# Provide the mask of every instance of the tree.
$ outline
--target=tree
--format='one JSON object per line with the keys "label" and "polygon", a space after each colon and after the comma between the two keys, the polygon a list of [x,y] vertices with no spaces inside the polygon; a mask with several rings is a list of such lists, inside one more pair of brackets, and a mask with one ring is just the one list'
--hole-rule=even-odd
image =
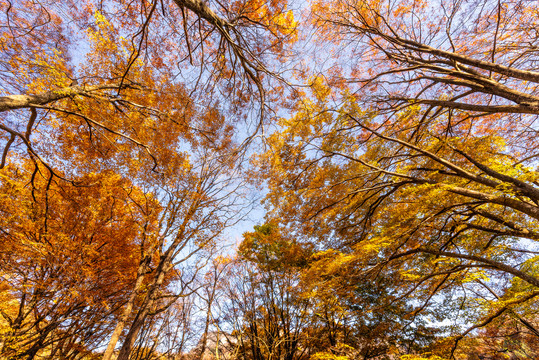
{"label": "tree", "polygon": [[[129,292],[138,261],[136,252],[141,244],[142,229],[137,222],[142,215],[131,199],[144,199],[143,194],[126,179],[114,174],[93,174],[78,179],[80,186],[74,187],[65,182],[45,177],[46,169],[40,165],[33,174],[33,186],[26,186],[35,164],[22,162],[20,167],[11,164],[4,169],[0,183],[1,188],[0,207],[1,218],[0,223],[2,247],[0,251],[2,294],[7,299],[0,308],[1,320],[6,327],[2,334],[0,352],[7,357],[32,359],[46,348],[50,358],[61,356],[67,359],[89,353],[103,341]],[[151,207],[157,204],[149,200],[147,206]]]}
{"label": "tree", "polygon": [[180,354],[185,353],[187,348],[193,344],[198,334],[194,319],[194,307],[196,299],[195,294],[183,292],[180,298],[171,305],[164,307],[164,311],[151,317],[143,326],[136,341],[130,358],[139,360],[146,359],[158,359],[162,358],[171,359],[175,359]]}
{"label": "tree", "polygon": [[320,251],[314,255],[308,268],[303,271],[302,280],[305,296],[311,300],[311,322],[307,333],[309,350],[313,354],[313,358],[330,359],[342,356],[349,358],[374,359],[390,359],[400,353],[424,350],[435,342],[442,326],[434,326],[421,319],[416,319],[412,327],[408,317],[413,308],[410,299],[400,297],[398,289],[403,285],[397,270],[388,271],[376,275],[365,273],[363,264],[358,262],[356,256],[333,250]]}
{"label": "tree", "polygon": [[308,260],[312,248],[297,243],[280,232],[279,228],[270,224],[260,226],[255,226],[254,231],[243,234],[243,240],[238,249],[238,258],[228,269],[227,281],[222,285],[225,289],[225,298],[220,321],[220,328],[229,345],[232,358],[259,360],[264,359],[300,360],[308,358],[310,352],[307,347],[305,330],[310,322],[311,314],[309,310],[311,300],[302,296],[299,280],[299,273]]}
{"label": "tree", "polygon": [[[203,136],[211,132],[206,122],[199,123],[190,116],[195,103],[210,108],[228,94],[232,95],[227,104],[236,113],[248,112],[250,93],[258,92],[258,97],[263,100],[262,74],[271,74],[265,65],[265,57],[280,55],[286,51],[285,44],[293,40],[294,21],[284,2],[259,3],[236,2],[229,8],[218,5],[218,13],[211,9],[208,4],[196,1],[136,2],[126,5],[115,1],[59,4],[3,1],[2,5],[5,27],[2,33],[2,77],[5,81],[0,102],[0,111],[7,113],[8,121],[2,124],[3,148],[2,167],[10,151],[29,151],[31,155],[53,169],[60,165],[53,161],[56,154],[46,151],[52,146],[64,145],[73,157],[86,145],[104,145],[100,155],[130,151],[152,158],[154,171],[160,163],[153,155],[163,143],[152,143],[152,135],[161,137],[166,134],[163,129],[179,128],[187,136]],[[71,57],[70,53],[78,50],[77,41],[84,43],[88,49],[84,56]],[[17,109],[30,109],[30,116],[25,112]],[[194,19],[189,19],[189,13],[195,14]]]}
{"label": "tree", "polygon": [[[3,27],[0,31],[0,76],[2,80],[0,138],[2,149],[0,171],[11,179],[10,169],[22,166],[34,166],[20,182],[27,183],[36,204],[35,192],[42,191],[45,199],[53,198],[53,183],[76,188],[86,186],[85,177],[127,178],[142,195],[135,197],[128,194],[126,201],[136,215],[132,221],[138,232],[136,255],[130,255],[136,266],[124,268],[131,283],[115,305],[116,323],[103,359],[109,359],[117,343],[123,341],[118,359],[127,359],[146,321],[167,309],[178,298],[192,291],[192,283],[205,263],[203,259],[225,227],[235,221],[227,213],[237,213],[242,206],[239,202],[241,183],[238,179],[242,148],[235,142],[236,124],[256,112],[256,124],[263,124],[266,102],[271,98],[265,78],[272,74],[267,64],[287,52],[287,44],[294,41],[295,20],[283,1],[262,2],[240,1],[228,4],[175,0],[122,2],[112,1],[58,2],[1,1]],[[46,209],[52,215],[38,221],[60,221],[63,207],[45,200]],[[9,207],[7,230],[17,226],[15,219],[25,207],[14,201]],[[12,288],[8,297],[24,309],[25,291]],[[58,276],[62,265],[53,261],[52,276]],[[46,346],[39,340],[31,352],[41,351]],[[118,243],[111,255],[121,254],[122,244]],[[44,237],[56,236],[45,225]],[[39,254],[27,259],[32,264],[39,261]],[[47,331],[37,329],[38,336],[48,337]],[[27,192],[19,201],[32,201]],[[65,229],[65,238],[78,236]],[[28,276],[37,276],[29,264]],[[171,283],[186,285],[174,290]],[[12,276],[13,269],[7,269],[5,277]],[[88,198],[88,207],[98,206]],[[119,190],[107,185],[107,191]]]}
{"label": "tree", "polygon": [[[532,125],[537,113],[533,47],[537,39],[529,30],[534,28],[534,8],[523,2],[514,7],[502,2],[481,1],[470,3],[443,1],[435,4],[420,1],[370,2],[335,1],[330,3],[314,2],[312,18],[320,34],[339,55],[337,76],[310,78],[311,90],[295,103],[293,116],[282,120],[282,129],[271,137],[272,148],[261,163],[272,190],[269,196],[273,216],[283,220],[290,229],[300,229],[303,235],[318,239],[324,248],[337,250],[359,262],[367,274],[396,273],[399,298],[415,297],[421,301],[410,314],[413,321],[431,306],[445,306],[439,299],[445,296],[454,309],[446,308],[445,313],[463,316],[465,312],[472,326],[454,331],[455,346],[463,336],[508,313],[532,307],[537,294],[536,251],[538,210],[537,173],[534,168],[536,153],[536,131]],[[517,291],[509,281],[523,283]],[[489,291],[488,287],[496,287],[496,297]],[[457,329],[465,325],[456,321]],[[454,345],[448,355],[453,357]]]}

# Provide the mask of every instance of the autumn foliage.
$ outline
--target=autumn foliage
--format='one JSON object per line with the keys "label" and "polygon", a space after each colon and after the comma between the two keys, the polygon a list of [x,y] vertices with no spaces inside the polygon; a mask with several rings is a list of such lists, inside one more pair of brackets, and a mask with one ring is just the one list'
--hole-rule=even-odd
{"label": "autumn foliage", "polygon": [[539,357],[538,295],[539,185],[537,166],[539,100],[537,62],[539,8],[532,1],[315,0],[299,4],[282,0],[201,1],[197,0],[116,0],[52,1],[0,0],[0,359],[140,360],[147,359],[315,360],[528,359]]}

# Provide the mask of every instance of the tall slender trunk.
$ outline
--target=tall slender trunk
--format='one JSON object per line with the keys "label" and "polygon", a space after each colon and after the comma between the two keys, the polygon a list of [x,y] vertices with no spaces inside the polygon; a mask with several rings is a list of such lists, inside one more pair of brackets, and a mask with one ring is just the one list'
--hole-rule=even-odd
{"label": "tall slender trunk", "polygon": [[164,282],[165,276],[170,269],[170,265],[172,258],[172,250],[169,249],[162,258],[155,272],[154,278],[149,290],[145,295],[145,297],[136,316],[131,325],[118,355],[117,360],[128,360],[134,344],[143,325],[149,313],[152,309],[155,301],[155,297]]}
{"label": "tall slender trunk", "polygon": [[[202,359],[207,346],[208,335],[210,322],[213,317],[211,309],[215,295],[216,288],[217,276],[216,276],[212,285],[212,289],[208,296],[207,309],[205,323],[204,331],[202,336],[200,353],[199,354],[199,359]],[[216,344],[219,346],[219,343]]]}
{"label": "tall slender trunk", "polygon": [[133,346],[144,323],[148,314],[149,306],[141,309],[134,320],[124,341],[120,350],[117,360],[128,360],[133,348]]}
{"label": "tall slender trunk", "polygon": [[[131,325],[116,360],[128,360],[134,344],[143,325],[147,317],[154,305],[155,299],[165,280],[165,276],[172,268],[172,263],[174,255],[178,248],[186,239],[184,236],[188,224],[197,211],[200,199],[198,197],[190,206],[190,208],[179,227],[176,237],[165,252],[161,253],[159,262],[153,274],[153,277],[149,285],[149,289],[145,294],[144,298],[136,316]],[[162,239],[162,245],[166,242]]]}
{"label": "tall slender trunk", "polygon": [[127,322],[133,311],[133,307],[136,299],[136,297],[142,286],[146,271],[147,267],[147,263],[146,259],[141,261],[137,270],[137,276],[135,286],[132,293],[129,298],[127,303],[124,308],[119,320],[117,323],[107,347],[103,355],[102,360],[111,360],[111,358],[117,343]]}

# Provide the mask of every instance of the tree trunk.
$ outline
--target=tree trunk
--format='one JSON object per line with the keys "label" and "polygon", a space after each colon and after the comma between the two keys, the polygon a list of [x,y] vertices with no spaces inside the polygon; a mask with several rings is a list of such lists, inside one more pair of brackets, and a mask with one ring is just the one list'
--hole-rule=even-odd
{"label": "tree trunk", "polygon": [[111,358],[117,343],[128,320],[132,313],[135,300],[138,293],[142,285],[144,279],[144,275],[146,271],[148,261],[145,258],[140,264],[137,273],[137,277],[134,289],[130,296],[121,316],[115,328],[104,354],[103,355],[102,360],[111,360]]}

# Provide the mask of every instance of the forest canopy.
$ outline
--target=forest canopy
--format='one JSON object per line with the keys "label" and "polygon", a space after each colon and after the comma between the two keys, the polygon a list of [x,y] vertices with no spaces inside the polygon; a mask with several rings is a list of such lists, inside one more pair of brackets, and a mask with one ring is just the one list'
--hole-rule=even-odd
{"label": "forest canopy", "polygon": [[539,141],[537,120],[539,115],[539,8],[534,1],[474,0],[314,0],[298,2],[283,0],[82,0],[0,0],[0,359],[133,360],[181,359],[274,360],[486,360],[539,358]]}

